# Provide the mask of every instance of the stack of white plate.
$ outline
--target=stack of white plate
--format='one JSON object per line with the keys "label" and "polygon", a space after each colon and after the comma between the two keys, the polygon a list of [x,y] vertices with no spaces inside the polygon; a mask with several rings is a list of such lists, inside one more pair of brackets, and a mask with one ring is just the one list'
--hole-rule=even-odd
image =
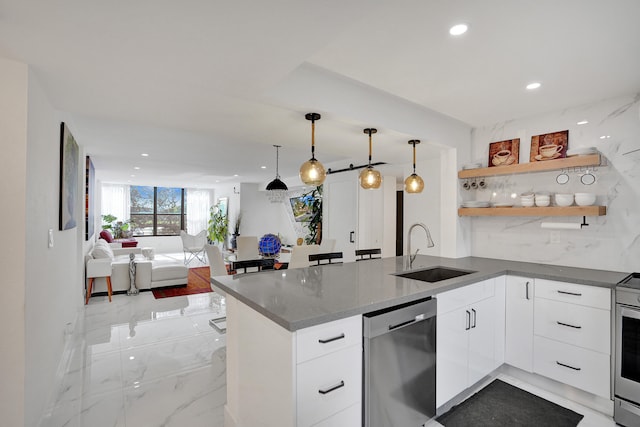
{"label": "stack of white plate", "polygon": [[462,202],[462,207],[465,208],[485,208],[490,207],[490,202],[486,201],[464,201],[466,202]]}
{"label": "stack of white plate", "polygon": [[584,155],[597,154],[598,152],[597,148],[595,147],[577,147],[579,148],[575,148],[567,150],[566,155],[569,156]]}
{"label": "stack of white plate", "polygon": [[470,163],[462,166],[463,171],[464,170],[480,168],[482,167],[482,164],[480,163]]}

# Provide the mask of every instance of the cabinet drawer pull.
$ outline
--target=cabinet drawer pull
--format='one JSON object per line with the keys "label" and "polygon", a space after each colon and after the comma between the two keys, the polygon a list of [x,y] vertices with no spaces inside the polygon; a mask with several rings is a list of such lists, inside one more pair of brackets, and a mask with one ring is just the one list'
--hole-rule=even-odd
{"label": "cabinet drawer pull", "polygon": [[326,389],[320,389],[317,391],[321,394],[327,394],[340,388],[345,386],[345,385],[344,381],[339,381],[341,382],[337,384]]}
{"label": "cabinet drawer pull", "polygon": [[322,344],[324,344],[345,338],[345,334],[343,333],[338,336],[326,339],[319,339],[318,342]]}
{"label": "cabinet drawer pull", "polygon": [[531,282],[527,281],[525,285],[526,287],[525,292],[526,290],[526,300],[529,300],[530,299],[529,294],[529,283]]}
{"label": "cabinet drawer pull", "polygon": [[582,294],[581,293],[577,293],[565,291],[557,290],[558,293],[563,294],[575,296],[582,296]]}
{"label": "cabinet drawer pull", "polygon": [[472,311],[473,315],[473,323],[471,327],[471,328],[475,328],[476,326],[476,320],[477,314],[475,309],[470,310]]}
{"label": "cabinet drawer pull", "polygon": [[556,361],[557,364],[564,367],[569,368],[573,370],[580,371],[581,369],[582,368],[578,368],[565,364],[564,364],[558,361]]}
{"label": "cabinet drawer pull", "polygon": [[558,321],[557,320],[557,324],[560,325],[568,327],[577,329],[581,329],[582,328],[581,326],[577,326],[565,323]]}
{"label": "cabinet drawer pull", "polygon": [[469,330],[471,327],[471,320],[470,322],[471,317],[471,313],[467,310],[466,311],[466,323],[465,330]]}

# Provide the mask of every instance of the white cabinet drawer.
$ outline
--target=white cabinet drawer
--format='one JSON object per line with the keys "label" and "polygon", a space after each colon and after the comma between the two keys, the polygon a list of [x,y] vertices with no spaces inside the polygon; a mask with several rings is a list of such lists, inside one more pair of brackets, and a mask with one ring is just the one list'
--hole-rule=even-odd
{"label": "white cabinet drawer", "polygon": [[362,346],[362,319],[360,315],[359,315],[303,329],[296,332],[297,349],[297,363],[301,363],[354,345]]}
{"label": "white cabinet drawer", "polygon": [[353,346],[306,362],[301,364],[297,365],[297,377],[296,381],[297,393],[297,427],[311,426],[361,401],[362,385],[362,350],[360,346]]}
{"label": "white cabinet drawer", "polygon": [[605,354],[554,341],[537,335],[534,339],[534,372],[572,386],[608,399],[610,398],[610,356]]}
{"label": "white cabinet drawer", "polygon": [[316,424],[314,424],[314,427],[361,427],[362,423],[362,409],[360,404],[356,404]]}
{"label": "white cabinet drawer", "polygon": [[610,330],[611,326],[610,311],[578,305],[571,304],[540,298],[535,299],[534,333],[537,335],[607,354],[611,352]]}
{"label": "white cabinet drawer", "polygon": [[536,279],[535,284],[535,297],[544,298],[553,300],[608,310],[611,310],[611,290],[606,288],[554,281],[542,279]]}
{"label": "white cabinet drawer", "polygon": [[482,300],[488,298],[493,297],[495,293],[495,279],[489,279],[477,283],[465,286],[439,294],[435,297],[438,299],[437,310],[438,315],[450,312]]}

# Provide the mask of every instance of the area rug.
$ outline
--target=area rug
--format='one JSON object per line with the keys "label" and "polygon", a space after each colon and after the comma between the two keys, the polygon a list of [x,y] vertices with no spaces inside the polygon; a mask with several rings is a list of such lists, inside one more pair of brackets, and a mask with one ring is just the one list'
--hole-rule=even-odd
{"label": "area rug", "polygon": [[460,404],[452,408],[435,420],[446,427],[460,427],[465,426],[484,427],[507,426],[540,427],[544,426],[555,427],[575,427],[583,417],[582,415],[499,380],[494,381]]}
{"label": "area rug", "polygon": [[209,266],[204,267],[189,268],[187,281],[187,285],[178,286],[155,289],[152,289],[153,296],[157,299],[169,297],[189,295],[201,293],[212,292],[210,281],[210,277]]}

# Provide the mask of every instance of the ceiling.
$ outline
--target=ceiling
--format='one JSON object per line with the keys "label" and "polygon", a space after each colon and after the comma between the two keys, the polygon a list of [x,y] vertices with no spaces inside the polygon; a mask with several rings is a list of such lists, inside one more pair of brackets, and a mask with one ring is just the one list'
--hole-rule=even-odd
{"label": "ceiling", "polygon": [[[324,163],[337,167],[367,162],[367,137],[361,130],[366,127],[379,127],[374,139],[373,160],[397,164],[409,164],[412,156],[406,140],[417,138],[425,142],[418,147],[418,160],[436,156],[442,143],[427,131],[417,134],[399,120],[374,123],[372,99],[390,105],[401,101],[421,115],[442,115],[442,119],[470,128],[561,109],[607,98],[640,92],[640,1],[634,0],[393,0],[269,0],[187,0],[183,2],[160,0],[93,2],[82,0],[0,0],[0,55],[28,63],[51,102],[69,124],[77,140],[92,157],[99,177],[105,181],[193,187],[228,182],[265,182],[273,178],[275,170],[275,144],[280,145],[280,176],[295,177],[300,164],[310,157],[310,124],[303,115],[315,110],[324,116],[316,125],[316,155]],[[306,103],[304,87],[294,103],[283,89],[301,69],[328,77],[311,82],[309,90],[336,94],[319,110],[311,97]],[[342,109],[344,101],[331,80],[359,87],[364,98],[358,114]],[[460,21],[469,24],[469,31],[460,37],[449,36],[448,29]],[[543,83],[540,89],[528,92],[524,86],[534,80]]]}

